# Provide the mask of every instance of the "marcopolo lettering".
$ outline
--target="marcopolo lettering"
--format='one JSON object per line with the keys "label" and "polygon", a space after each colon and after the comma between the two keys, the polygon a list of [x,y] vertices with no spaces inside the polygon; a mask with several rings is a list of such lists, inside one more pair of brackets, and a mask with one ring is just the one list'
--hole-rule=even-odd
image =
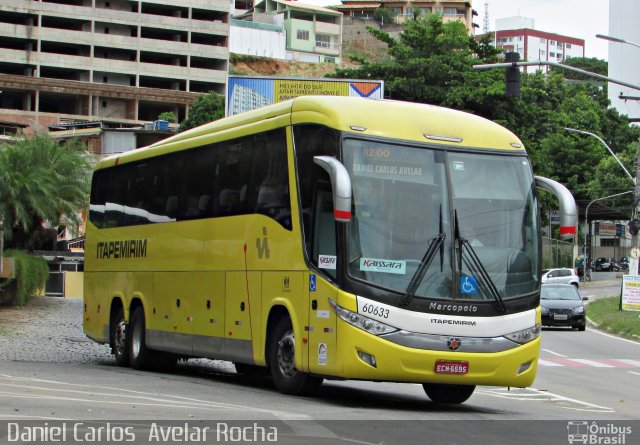
{"label": "marcopolo lettering", "polygon": [[477,312],[478,308],[477,306],[465,305],[459,305],[447,304],[435,303],[431,302],[429,308],[429,309],[439,311],[463,312]]}
{"label": "marcopolo lettering", "polygon": [[142,258],[147,257],[147,239],[143,239],[139,240],[126,240],[102,242],[98,242],[97,247],[97,259],[113,259],[136,258]]}

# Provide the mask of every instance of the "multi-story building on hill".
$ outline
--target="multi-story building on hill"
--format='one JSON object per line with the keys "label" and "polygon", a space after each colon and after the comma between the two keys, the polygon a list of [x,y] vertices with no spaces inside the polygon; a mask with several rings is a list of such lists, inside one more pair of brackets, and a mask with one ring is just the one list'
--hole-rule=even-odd
{"label": "multi-story building on hill", "polygon": [[[233,17],[231,51],[236,53],[270,57],[306,62],[322,62],[341,63],[342,51],[342,13],[337,11],[310,4],[306,4],[302,1],[280,0],[263,0],[249,9]],[[276,50],[269,45],[277,45]]]}
{"label": "multi-story building on hill", "polygon": [[471,1],[449,0],[434,0],[430,1],[422,0],[410,0],[406,1],[398,0],[393,1],[381,0],[341,0],[342,5],[331,6],[331,8],[341,12],[346,16],[354,18],[367,20],[372,18],[376,9],[381,8],[387,8],[394,11],[396,23],[402,23],[405,19],[414,17],[417,10],[421,14],[429,14],[434,13],[442,15],[444,22],[456,20],[463,22],[467,28],[470,34],[474,34],[477,25],[473,23],[473,17],[478,14],[471,8]]}
{"label": "multi-story building on hill", "polygon": [[107,120],[125,125],[155,120],[161,112],[173,111],[181,121],[198,93],[210,91],[224,93],[228,69],[229,1],[223,0],[0,0],[0,120],[25,124],[34,129],[56,124],[60,120]]}
{"label": "multi-story building on hill", "polygon": [[[520,54],[520,60],[536,61],[536,60],[560,63],[571,57],[584,57],[585,51],[585,40],[559,34],[535,30],[535,21],[531,18],[517,16],[496,20],[496,28],[494,38],[495,45],[507,52],[516,52]],[[549,70],[549,66],[531,66],[522,68],[526,71],[534,71],[541,69],[545,72]]]}

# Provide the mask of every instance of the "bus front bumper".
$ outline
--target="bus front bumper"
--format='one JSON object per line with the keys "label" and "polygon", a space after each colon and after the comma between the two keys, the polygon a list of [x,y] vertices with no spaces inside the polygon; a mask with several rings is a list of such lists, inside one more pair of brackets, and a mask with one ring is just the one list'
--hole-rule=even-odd
{"label": "bus front bumper", "polygon": [[[352,326],[338,319],[338,366],[342,368],[341,377],[356,379],[421,383],[439,383],[473,385],[526,387],[532,384],[536,374],[540,344],[540,337],[528,343],[498,352],[467,352],[420,349],[400,345]],[[463,345],[466,338],[461,336],[460,340]]]}

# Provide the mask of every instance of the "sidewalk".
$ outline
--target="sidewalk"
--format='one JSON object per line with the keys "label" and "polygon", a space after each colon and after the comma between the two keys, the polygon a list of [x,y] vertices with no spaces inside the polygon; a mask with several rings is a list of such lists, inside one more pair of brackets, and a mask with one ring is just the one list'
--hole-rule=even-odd
{"label": "sidewalk", "polygon": [[103,362],[114,362],[108,346],[95,343],[85,336],[82,327],[83,303],[82,299],[68,299],[60,297],[34,297],[22,308],[7,306],[0,307],[0,360],[10,360],[40,362],[90,363]]}

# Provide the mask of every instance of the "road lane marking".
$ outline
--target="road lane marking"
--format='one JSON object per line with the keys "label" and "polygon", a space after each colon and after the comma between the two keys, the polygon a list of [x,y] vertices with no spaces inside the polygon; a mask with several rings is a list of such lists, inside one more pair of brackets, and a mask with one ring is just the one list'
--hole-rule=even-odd
{"label": "road lane marking", "polygon": [[569,360],[584,364],[592,367],[605,368],[612,368],[615,367],[609,364],[598,361],[586,359],[569,359]]}
{"label": "road lane marking", "polygon": [[627,364],[632,365],[636,367],[640,367],[640,360],[624,359],[619,359],[616,361],[622,362]]}
{"label": "road lane marking", "polygon": [[592,359],[570,358],[555,358],[551,358],[539,359],[538,364],[543,367],[581,367],[604,368],[640,368],[640,360],[626,359]]}
{"label": "road lane marking", "polygon": [[[66,382],[0,374],[0,379],[40,383],[45,383],[62,386],[100,389],[112,391],[108,393],[103,393],[92,391],[85,391],[74,389],[66,389],[50,388],[25,384],[21,385],[16,383],[4,383],[0,380],[0,386],[52,392],[63,392],[92,397],[97,395],[116,398],[131,397],[131,401],[113,401],[103,400],[102,403],[117,404],[131,404],[151,406],[164,406],[168,407],[213,410],[227,409],[242,412],[247,412],[267,413],[279,419],[308,420],[312,418],[303,414],[274,410],[243,405],[237,405],[172,395],[129,390],[121,388],[70,383]],[[82,402],[88,401],[97,402],[97,400],[80,398],[48,396],[31,396],[21,393],[26,398],[36,398],[60,400],[74,400]],[[0,394],[0,395],[16,397],[20,394],[8,393]],[[119,392],[129,393],[131,394],[116,394]]]}
{"label": "road lane marking", "polygon": [[537,401],[546,402],[551,402],[560,408],[580,411],[606,413],[611,413],[616,412],[612,408],[594,404],[576,399],[567,397],[547,391],[540,390],[535,388],[530,387],[528,388],[513,388],[506,392],[501,388],[483,388],[476,391],[486,395],[513,400],[537,402]]}
{"label": "road lane marking", "polygon": [[636,375],[640,375],[640,373],[632,371],[626,371],[629,373]]}
{"label": "road lane marking", "polygon": [[540,366],[555,367],[564,367],[565,365],[558,363],[553,362],[542,359],[540,359],[539,358],[538,363]]}
{"label": "road lane marking", "polygon": [[593,329],[589,329],[589,331],[594,333],[608,337],[614,339],[626,342],[631,343],[637,346],[640,346],[640,342],[627,339],[619,337],[609,334]]}
{"label": "road lane marking", "polygon": [[543,349],[541,350],[549,353],[553,355],[555,355],[561,357],[568,357],[568,356],[558,353],[548,349]]}

